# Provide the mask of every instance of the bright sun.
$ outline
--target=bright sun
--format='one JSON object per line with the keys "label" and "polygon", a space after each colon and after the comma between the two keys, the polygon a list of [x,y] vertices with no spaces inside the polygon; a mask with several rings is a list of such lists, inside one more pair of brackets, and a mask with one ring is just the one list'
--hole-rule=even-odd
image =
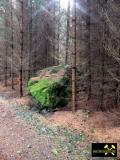
{"label": "bright sun", "polygon": [[72,6],[73,2],[73,0],[61,0],[60,1],[61,8],[66,9],[67,9],[68,5],[68,2],[70,1],[70,5]]}

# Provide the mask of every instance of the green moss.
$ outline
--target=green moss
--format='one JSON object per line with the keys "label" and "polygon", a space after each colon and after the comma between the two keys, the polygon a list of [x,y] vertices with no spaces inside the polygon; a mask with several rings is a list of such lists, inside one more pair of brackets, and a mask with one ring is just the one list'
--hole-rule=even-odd
{"label": "green moss", "polygon": [[45,108],[47,109],[54,108],[57,106],[63,106],[67,104],[71,93],[69,87],[69,80],[68,82],[67,78],[62,78],[62,79],[57,81],[50,78],[45,78],[43,79],[42,79],[37,82],[36,83],[31,80],[28,83],[28,88],[31,94],[36,100],[39,103]]}
{"label": "green moss", "polygon": [[33,85],[39,81],[33,81],[30,79],[28,83],[28,85],[29,87]]}
{"label": "green moss", "polygon": [[52,68],[50,73],[52,74],[57,73],[58,73],[59,69],[60,68],[55,67],[53,68]]}

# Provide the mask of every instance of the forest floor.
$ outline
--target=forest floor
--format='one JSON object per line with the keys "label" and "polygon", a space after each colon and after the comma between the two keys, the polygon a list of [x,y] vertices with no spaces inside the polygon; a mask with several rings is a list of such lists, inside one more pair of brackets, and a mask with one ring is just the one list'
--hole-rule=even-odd
{"label": "forest floor", "polygon": [[[92,111],[91,108],[83,107],[83,109],[79,109],[75,114],[72,114],[69,108],[64,108],[53,113],[44,115],[38,113],[38,110],[33,106],[32,108],[32,103],[31,99],[27,96],[22,98],[18,98],[18,92],[13,91],[9,88],[10,87],[6,88],[1,85],[0,88],[0,160],[101,160],[105,159],[105,158],[91,158],[91,143],[96,142],[103,142],[107,143],[109,142],[118,144],[118,156],[120,156],[120,110],[116,110],[109,112]],[[111,158],[106,158],[106,159],[107,160]]]}

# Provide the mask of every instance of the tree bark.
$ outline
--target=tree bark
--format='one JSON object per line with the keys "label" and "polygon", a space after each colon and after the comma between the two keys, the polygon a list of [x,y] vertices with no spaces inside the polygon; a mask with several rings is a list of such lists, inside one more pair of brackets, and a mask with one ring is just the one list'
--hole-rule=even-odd
{"label": "tree bark", "polygon": [[67,28],[66,41],[66,49],[65,60],[65,64],[68,64],[68,59],[69,45],[70,31],[70,0],[68,2],[67,16]]}
{"label": "tree bark", "polygon": [[31,75],[31,69],[32,67],[31,62],[32,58],[31,60],[32,54],[32,20],[33,22],[32,15],[32,9],[33,11],[32,6],[32,0],[30,0],[30,21],[29,34],[30,34],[29,45],[30,49],[29,47],[29,60],[28,64],[29,62],[28,69],[28,81],[30,79]]}
{"label": "tree bark", "polygon": [[5,13],[5,33],[4,34],[5,42],[4,46],[5,44],[5,52],[4,65],[4,74],[5,72],[4,76],[5,74],[4,79],[4,84],[7,88],[7,81],[8,75],[7,77],[8,71],[8,64],[7,63],[8,59],[7,61],[8,53],[8,47],[7,36],[8,22],[8,17],[7,13],[8,5],[8,1],[6,0]]}
{"label": "tree bark", "polygon": [[87,39],[87,49],[88,63],[88,69],[87,67],[88,71],[88,101],[91,97],[91,45],[90,42],[91,44],[90,39],[91,34],[90,31],[90,27],[91,23],[90,14],[91,13],[90,10],[90,0],[87,0],[87,10],[86,25],[88,34]]}
{"label": "tree bark", "polygon": [[12,0],[11,1],[11,33],[12,31],[11,35],[12,33],[11,38],[11,86],[13,90],[14,88],[14,78],[13,65],[13,55],[14,49],[13,40],[14,36],[13,25],[13,4]]}
{"label": "tree bark", "polygon": [[21,14],[21,44],[20,57],[20,73],[19,77],[20,85],[19,83],[20,87],[19,85],[20,89],[20,97],[24,96],[23,95],[23,33],[24,35],[23,30],[23,0],[20,0],[20,4]]}
{"label": "tree bark", "polygon": [[58,44],[57,49],[57,63],[59,66],[59,56],[60,52],[59,54],[60,50],[60,0],[57,2],[59,3],[58,6],[58,10],[59,14],[58,19],[58,28],[57,41]]}
{"label": "tree bark", "polygon": [[77,52],[76,45],[77,47],[76,38],[77,35],[76,30],[76,0],[74,0],[73,7],[73,16],[72,20],[73,34],[73,43],[72,41],[73,45],[72,60],[72,109],[73,113],[76,111],[77,107],[77,98],[76,83],[76,56]]}

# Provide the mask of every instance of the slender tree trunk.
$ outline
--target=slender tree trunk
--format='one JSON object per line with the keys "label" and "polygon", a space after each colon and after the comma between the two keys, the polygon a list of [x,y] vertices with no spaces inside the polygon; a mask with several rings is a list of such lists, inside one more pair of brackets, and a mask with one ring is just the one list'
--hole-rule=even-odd
{"label": "slender tree trunk", "polygon": [[[32,75],[35,75],[37,67],[36,61],[37,59],[37,55],[36,50],[33,50],[32,57],[33,57],[32,66]],[[35,36],[34,35],[38,36],[37,35],[37,33],[35,32],[37,32],[35,28],[33,30],[33,26],[32,25],[32,29],[33,35],[32,33],[33,38],[32,36],[33,42],[32,47],[36,48],[36,44],[38,44],[38,42]],[[33,12],[34,13],[37,9],[38,11],[38,7],[36,6],[35,6],[32,8]],[[32,21],[33,21],[33,20],[32,19]],[[37,30],[38,30],[38,29],[37,28]]]}
{"label": "slender tree trunk", "polygon": [[[101,77],[102,75],[101,79],[102,77],[101,82],[101,88],[100,101],[99,110],[100,108],[103,112],[104,109],[103,108],[104,94],[104,82],[105,70],[104,69],[105,57],[104,53],[100,53],[103,54],[102,57],[102,73]],[[101,51],[100,50],[100,52],[101,52]]]}
{"label": "slender tree trunk", "polygon": [[13,40],[14,36],[13,38],[14,34],[13,29],[13,4],[12,0],[11,1],[11,33],[12,31],[11,40],[11,86],[13,90],[14,88],[14,78],[13,65],[13,55],[14,49]]}
{"label": "slender tree trunk", "polygon": [[5,31],[4,35],[5,43],[4,42],[5,48],[5,52],[4,65],[4,74],[5,72],[4,76],[5,74],[4,79],[4,84],[7,88],[7,81],[8,75],[7,77],[8,71],[8,62],[7,64],[8,59],[7,61],[8,55],[8,47],[7,36],[8,22],[7,7],[8,9],[8,1],[6,0],[5,13]]}
{"label": "slender tree trunk", "polygon": [[58,45],[57,43],[58,46],[57,47],[57,64],[59,64],[59,56],[60,52],[59,54],[60,50],[60,0],[57,2],[59,2],[58,6],[59,4],[58,9],[59,14],[58,19],[58,28],[57,41]]}
{"label": "slender tree trunk", "polygon": [[[5,38],[5,53],[4,66],[5,77],[4,78],[4,84],[7,88],[7,81],[8,75],[7,77],[8,71],[8,66],[7,61],[8,51],[8,47],[6,43],[7,43]],[[5,34],[6,34],[6,33],[5,32]],[[5,37],[6,37],[6,36],[5,35]]]}
{"label": "slender tree trunk", "polygon": [[[118,82],[117,81],[116,88],[117,86],[116,91],[116,103],[118,108],[120,108],[120,83]],[[118,64],[117,76],[120,77],[120,64]],[[119,59],[120,57],[120,47],[119,49]]]}
{"label": "slender tree trunk", "polygon": [[88,101],[91,97],[91,51],[90,38],[91,34],[90,33],[90,27],[91,23],[90,14],[91,13],[90,10],[90,0],[87,0],[87,10],[86,25],[88,34],[87,39],[87,49],[88,55],[87,53],[88,57],[88,69],[87,67],[88,71]]}
{"label": "slender tree trunk", "polygon": [[[102,56],[101,63],[102,64],[101,68],[102,72],[101,77],[102,75],[101,80],[101,87],[100,102],[99,109],[103,110],[102,111],[106,110],[106,108],[104,108],[104,101],[105,91],[104,87],[105,83],[105,52],[106,52],[104,47],[107,42],[106,35],[107,37],[107,25],[104,17],[102,17],[102,22],[101,22],[103,26],[103,38],[101,44],[102,51],[100,48],[101,56]],[[102,5],[103,12],[103,14],[106,8],[107,1],[105,0],[104,0],[103,7]]]}
{"label": "slender tree trunk", "polygon": [[24,35],[23,30],[23,0],[20,0],[21,14],[21,44],[20,57],[20,77],[19,75],[20,87],[19,85],[20,89],[20,97],[24,96],[23,95],[23,33]]}
{"label": "slender tree trunk", "polygon": [[[53,37],[54,41],[53,42],[53,55],[54,53],[53,58],[53,65],[57,64],[56,63],[56,57],[55,59],[56,55],[56,27],[54,22],[54,28]],[[53,3],[53,9],[54,21],[55,23],[56,21],[56,10],[55,12],[56,8],[56,1],[54,0]]]}
{"label": "slender tree trunk", "polygon": [[77,47],[76,38],[77,34],[76,29],[76,0],[74,0],[73,7],[73,16],[72,20],[73,30],[73,45],[72,60],[72,111],[75,112],[77,108],[77,97],[76,82],[76,61]]}
{"label": "slender tree trunk", "polygon": [[32,58],[31,60],[32,54],[32,20],[33,22],[32,15],[32,9],[33,11],[32,6],[32,0],[30,0],[30,25],[29,29],[30,33],[29,31],[30,35],[29,44],[30,45],[29,48],[30,46],[29,51],[29,60],[28,73],[28,81],[30,79],[31,75],[31,71],[32,67],[31,62]]}
{"label": "slender tree trunk", "polygon": [[68,59],[69,45],[70,31],[70,0],[68,0],[68,4],[67,15],[67,28],[66,41],[66,49],[65,60],[65,64],[68,64]]}

